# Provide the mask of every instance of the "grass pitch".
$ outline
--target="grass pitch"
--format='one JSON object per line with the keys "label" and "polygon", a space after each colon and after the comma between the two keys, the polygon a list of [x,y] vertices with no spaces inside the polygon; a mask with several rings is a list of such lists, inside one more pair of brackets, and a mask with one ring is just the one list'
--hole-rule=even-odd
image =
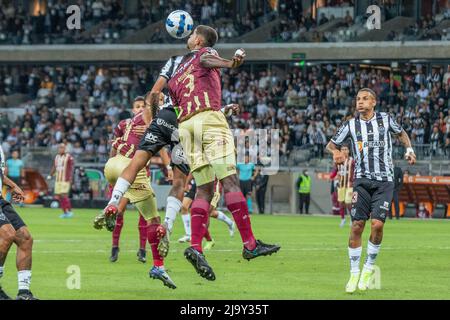
{"label": "grass pitch", "polygon": [[[212,218],[210,230],[217,245],[205,255],[216,273],[216,281],[210,282],[198,276],[191,265],[184,259],[183,252],[187,245],[174,242],[184,233],[181,218],[177,220],[171,240],[171,251],[166,261],[166,267],[178,287],[175,291],[164,287],[160,281],[148,278],[148,271],[151,266],[151,251],[147,253],[148,260],[145,265],[137,261],[136,254],[138,248],[137,211],[127,211],[121,240],[119,260],[115,263],[109,262],[111,233],[105,230],[98,231],[92,228],[92,220],[99,210],[85,209],[74,209],[75,216],[71,219],[59,219],[60,210],[39,208],[17,208],[30,229],[35,240],[33,257],[32,292],[40,299],[258,299],[450,299],[450,220],[415,220],[387,221],[384,238],[377,264],[381,269],[381,289],[351,295],[345,294],[344,288],[349,276],[349,263],[347,254],[348,224],[343,228],[339,228],[340,218],[334,217],[252,215],[252,223],[256,236],[266,242],[282,244],[281,250],[275,255],[258,258],[249,262],[241,257],[241,243],[239,233],[230,239],[226,225]],[[15,247],[13,246],[5,265],[5,273],[1,281],[3,287],[12,297],[17,291],[17,278],[15,266]],[[69,289],[71,282],[71,266],[79,266],[81,289]],[[364,234],[362,262],[364,261],[369,229]]]}

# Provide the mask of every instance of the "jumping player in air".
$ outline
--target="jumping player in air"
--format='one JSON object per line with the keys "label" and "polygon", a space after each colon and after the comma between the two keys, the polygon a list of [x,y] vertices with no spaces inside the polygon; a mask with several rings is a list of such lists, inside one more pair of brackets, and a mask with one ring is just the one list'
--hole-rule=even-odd
{"label": "jumping player in air", "polygon": [[[119,153],[127,157],[131,156],[147,127],[145,121],[141,126],[137,125],[133,126],[133,118],[121,120],[115,130],[111,149],[110,158],[115,157]],[[115,262],[118,260],[119,250],[119,242],[124,219],[124,215],[129,199],[125,197],[123,197],[119,205],[119,209],[112,233],[112,247],[110,259],[111,262]],[[146,259],[147,222],[143,215],[139,214],[138,230],[139,232],[139,241],[140,245],[137,253],[138,261],[145,263]],[[145,109],[144,96],[138,96],[133,100],[132,112],[135,117]],[[94,221],[94,227],[101,228],[105,218],[104,214],[102,212]]]}
{"label": "jumping player in air", "polygon": [[217,32],[211,27],[200,25],[194,31],[188,39],[187,46],[191,51],[181,63],[168,83],[169,91],[172,101],[178,108],[178,114],[180,141],[197,185],[197,194],[191,208],[191,246],[185,250],[185,256],[199,274],[208,280],[215,280],[215,274],[203,255],[202,244],[202,239],[206,233],[211,201],[214,193],[214,182],[217,177],[224,189],[226,206],[233,216],[243,242],[243,258],[250,259],[276,252],[281,248],[276,245],[269,245],[255,239],[251,227],[246,200],[239,187],[239,182],[236,176],[236,164],[234,140],[225,117],[221,111],[221,91],[220,68],[238,68],[243,62],[244,50],[240,50],[241,54],[234,56],[232,60],[221,59],[213,48],[218,39]]}
{"label": "jumping player in air", "polygon": [[[165,286],[175,289],[176,285],[171,279],[164,267],[164,259],[159,253],[158,249],[159,239],[156,231],[161,222],[157,208],[156,201],[156,197],[150,183],[146,169],[147,163],[138,173],[136,178],[128,191],[124,194],[124,198],[128,199],[138,210],[140,214],[147,222],[147,238],[151,248],[153,259],[153,266],[148,274],[151,278],[161,280]],[[138,145],[152,118],[150,110],[146,109],[143,96],[134,101],[133,108],[141,110],[127,124],[124,128],[119,127],[115,134],[121,139],[114,141],[113,148],[117,150],[116,155],[109,159],[105,166],[105,176],[110,184],[115,185],[118,179],[123,171],[131,162]],[[162,155],[166,150],[161,150]],[[121,211],[125,207],[121,205]]]}

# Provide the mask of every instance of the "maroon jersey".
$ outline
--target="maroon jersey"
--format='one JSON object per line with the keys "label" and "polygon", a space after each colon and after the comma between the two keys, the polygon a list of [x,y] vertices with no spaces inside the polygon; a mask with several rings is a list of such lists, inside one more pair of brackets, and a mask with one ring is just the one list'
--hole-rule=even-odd
{"label": "maroon jersey", "polygon": [[58,154],[57,154],[54,161],[55,169],[56,182],[69,182],[72,180],[72,176],[74,167],[74,160],[73,158],[70,154],[66,153],[62,155]]}
{"label": "maroon jersey", "polygon": [[354,170],[355,162],[353,158],[349,156],[349,158],[345,160],[343,164],[338,165],[337,168],[340,180],[339,181],[339,186],[341,187],[350,188],[353,186],[354,176]]}
{"label": "maroon jersey", "polygon": [[173,102],[174,106],[178,107],[178,121],[181,122],[202,111],[211,110],[219,111],[221,108],[221,86],[220,73],[219,69],[213,68],[206,68],[200,65],[200,57],[204,54],[211,54],[218,55],[217,51],[209,47],[205,47],[185,56],[168,83],[169,93]]}
{"label": "maroon jersey", "polygon": [[141,112],[132,118],[120,121],[118,125],[114,131],[114,138],[112,146],[117,150],[117,152],[128,158],[132,158],[139,144],[141,139],[145,132],[147,128],[143,118],[143,113]]}

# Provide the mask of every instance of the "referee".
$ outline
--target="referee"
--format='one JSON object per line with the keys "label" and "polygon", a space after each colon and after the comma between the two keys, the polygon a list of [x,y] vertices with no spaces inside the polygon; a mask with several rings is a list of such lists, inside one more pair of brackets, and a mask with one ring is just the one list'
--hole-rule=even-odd
{"label": "referee", "polygon": [[[391,134],[396,135],[401,143],[406,147],[405,159],[412,165],[416,162],[416,157],[409,138],[406,132],[394,119],[390,114],[382,112],[375,112],[377,100],[376,94],[370,89],[364,88],[358,91],[356,102],[357,116],[343,123],[326,147],[327,151],[333,154],[333,160],[340,165],[344,160],[343,154],[337,149],[349,138],[351,141],[355,162],[354,174],[355,178],[353,189],[351,214],[352,222],[348,248],[351,268],[351,276],[346,288],[346,292],[353,293],[357,287],[361,290],[367,290],[374,274],[374,268],[376,257],[379,252],[383,235],[383,227],[391,205],[394,188],[394,175],[392,155],[392,141]],[[362,251],[361,238],[366,221],[371,219],[371,234],[368,242],[367,257],[362,271],[360,274],[360,259]]]}

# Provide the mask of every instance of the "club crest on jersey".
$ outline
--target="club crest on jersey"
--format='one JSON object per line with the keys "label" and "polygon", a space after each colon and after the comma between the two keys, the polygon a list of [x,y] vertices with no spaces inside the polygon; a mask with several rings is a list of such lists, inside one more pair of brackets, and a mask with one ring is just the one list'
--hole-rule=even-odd
{"label": "club crest on jersey", "polygon": [[361,152],[363,148],[363,144],[362,141],[359,141],[357,142],[358,150]]}
{"label": "club crest on jersey", "polygon": [[6,216],[2,213],[0,213],[0,220],[6,221]]}

